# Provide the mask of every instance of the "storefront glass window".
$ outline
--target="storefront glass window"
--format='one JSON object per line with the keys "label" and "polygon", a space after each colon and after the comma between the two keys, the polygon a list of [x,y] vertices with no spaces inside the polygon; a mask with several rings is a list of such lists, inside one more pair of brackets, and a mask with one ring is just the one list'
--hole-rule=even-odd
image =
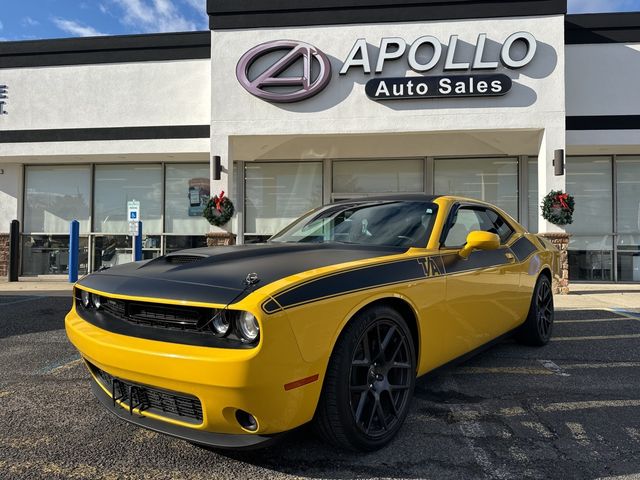
{"label": "storefront glass window", "polygon": [[518,219],[518,160],[514,158],[466,158],[462,159],[436,159],[435,163],[434,184],[434,193],[443,195],[447,194],[456,195],[487,201],[503,209],[514,218]]}
{"label": "storefront glass window", "polygon": [[246,162],[245,167],[245,203],[246,233],[251,234],[273,234],[280,230],[304,213],[314,208],[322,205],[322,162],[280,162],[258,163]]}
{"label": "storefront glass window", "polygon": [[619,233],[617,242],[618,256],[618,281],[640,282],[640,157],[634,157],[618,156],[616,160],[617,229]]}
{"label": "storefront glass window", "polygon": [[353,194],[415,193],[420,193],[424,191],[424,159],[386,159],[385,160],[359,161],[334,161],[333,166],[333,193],[338,195]]}
{"label": "storefront glass window", "polygon": [[[64,275],[68,274],[69,261],[69,235],[26,235],[22,237],[22,275]],[[86,236],[80,237],[79,266],[79,274],[86,274],[88,270],[88,240]]]}
{"label": "storefront glass window", "polygon": [[[111,267],[117,265],[132,262],[132,237],[125,235],[107,235],[105,236],[95,236],[94,241],[93,266],[94,270]],[[154,235],[143,235],[143,245],[142,256],[143,260],[151,259],[159,256],[161,251],[161,241],[160,236]]]}
{"label": "storefront glass window", "polygon": [[162,233],[161,213],[162,209],[162,166],[153,164],[145,165],[126,164],[128,165],[95,165],[94,232],[121,234],[128,234],[127,202],[133,200],[140,200],[140,219],[143,221],[143,233]]}
{"label": "storefront glass window", "polygon": [[533,233],[538,233],[538,221],[540,214],[540,207],[538,199],[538,162],[537,158],[529,158],[527,162],[528,196],[528,230]]}
{"label": "storefront glass window", "polygon": [[165,209],[165,233],[171,233],[190,234],[203,236],[209,230],[209,224],[202,216],[204,207],[210,196],[209,169],[208,164],[173,164],[166,166]]}
{"label": "storefront glass window", "polygon": [[612,186],[612,168],[611,157],[603,156],[599,157],[569,157],[567,161],[566,191],[574,196],[576,203],[573,223],[566,226],[566,230],[572,234],[569,249],[570,277],[573,280],[594,280],[609,281],[613,279],[612,262],[613,251]]}
{"label": "storefront glass window", "polygon": [[69,231],[69,222],[76,218],[80,224],[80,232],[89,233],[91,173],[90,166],[78,166],[28,166],[25,170],[25,193],[24,232],[65,233]]}
{"label": "storefront glass window", "polygon": [[206,237],[202,234],[200,235],[187,236],[173,235],[165,236],[165,251],[168,253],[185,249],[207,247]]}

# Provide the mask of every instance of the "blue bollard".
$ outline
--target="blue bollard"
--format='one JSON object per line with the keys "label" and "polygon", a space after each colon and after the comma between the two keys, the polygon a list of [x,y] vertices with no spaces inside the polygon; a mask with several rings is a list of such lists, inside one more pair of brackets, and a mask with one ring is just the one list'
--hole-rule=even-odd
{"label": "blue bollard", "polygon": [[138,234],[135,238],[134,247],[135,245],[134,252],[134,261],[138,261],[142,260],[142,221],[138,221]]}
{"label": "blue bollard", "polygon": [[68,262],[69,282],[74,283],[78,280],[79,260],[79,222],[75,219],[70,222],[70,228],[69,251]]}

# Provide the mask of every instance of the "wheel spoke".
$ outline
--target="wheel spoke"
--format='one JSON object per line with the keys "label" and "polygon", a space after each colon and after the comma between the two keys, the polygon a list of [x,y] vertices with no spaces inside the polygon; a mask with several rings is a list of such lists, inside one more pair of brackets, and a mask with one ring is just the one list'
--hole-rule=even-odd
{"label": "wheel spoke", "polygon": [[407,363],[397,362],[393,362],[389,370],[397,368],[402,369],[411,369],[411,365]]}
{"label": "wheel spoke", "polygon": [[396,331],[396,327],[392,326],[388,331],[383,340],[381,344],[381,352],[386,353],[386,349],[387,349]]}
{"label": "wheel spoke", "polygon": [[368,391],[365,391],[361,393],[356,411],[354,415],[357,423],[360,423],[363,411],[368,393]]}
{"label": "wheel spoke", "polygon": [[366,428],[366,433],[369,434],[373,422],[374,416],[375,418],[376,411],[375,404],[374,406],[371,410],[371,412]]}
{"label": "wheel spoke", "polygon": [[375,410],[378,412],[378,416],[382,425],[384,429],[384,430],[388,430],[388,424],[386,420],[384,411],[383,410],[381,402],[379,396],[376,400]]}
{"label": "wheel spoke", "polygon": [[371,354],[369,338],[369,331],[367,331],[364,336],[363,341],[364,361],[367,362],[367,365],[371,363],[371,358],[372,360]]}
{"label": "wheel spoke", "polygon": [[404,345],[404,340],[403,342],[401,338],[393,353],[388,360],[391,362],[395,362],[395,360],[400,350]]}

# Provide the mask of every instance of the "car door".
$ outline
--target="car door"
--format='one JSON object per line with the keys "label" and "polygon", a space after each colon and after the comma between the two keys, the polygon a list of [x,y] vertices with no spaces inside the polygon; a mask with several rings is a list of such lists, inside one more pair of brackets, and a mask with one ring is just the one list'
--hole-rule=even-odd
{"label": "car door", "polygon": [[[449,315],[457,331],[457,343],[464,345],[463,350],[468,351],[493,339],[515,327],[521,319],[518,307],[521,303],[520,278],[520,268],[514,255],[506,245],[514,232],[509,223],[494,211],[484,206],[471,204],[457,204],[450,210],[450,215],[441,237],[441,251],[446,277],[446,298]],[[464,244],[469,233],[478,230],[499,234],[501,241],[500,247],[495,250],[473,251],[467,259],[463,259],[458,253]]]}

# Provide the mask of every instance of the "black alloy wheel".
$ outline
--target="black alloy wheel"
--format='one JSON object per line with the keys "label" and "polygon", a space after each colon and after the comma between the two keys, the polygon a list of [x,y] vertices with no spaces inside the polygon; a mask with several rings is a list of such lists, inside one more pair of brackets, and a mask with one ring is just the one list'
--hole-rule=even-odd
{"label": "black alloy wheel", "polygon": [[364,434],[372,438],[379,438],[395,428],[400,419],[399,412],[403,411],[410,399],[410,392],[414,375],[408,338],[393,321],[379,320],[373,324],[361,335],[352,359],[350,375],[351,409],[355,423]]}
{"label": "black alloy wheel", "polygon": [[534,289],[529,312],[524,324],[517,329],[516,334],[516,339],[521,343],[534,346],[542,346],[547,344],[550,340],[553,332],[554,312],[554,303],[551,282],[547,276],[543,274],[539,277]]}
{"label": "black alloy wheel", "polygon": [[546,339],[547,341],[550,339],[553,325],[554,313],[554,309],[553,296],[551,290],[551,284],[547,281],[540,282],[540,285],[536,292],[536,311],[538,332],[541,339]]}
{"label": "black alloy wheel", "polygon": [[415,383],[416,371],[416,353],[411,333],[404,318],[394,309],[386,305],[377,305],[364,310],[354,317],[343,331],[334,348],[325,377],[320,401],[316,412],[315,425],[317,430],[325,440],[339,447],[352,450],[369,451],[378,449],[390,442],[400,429],[408,413]]}

